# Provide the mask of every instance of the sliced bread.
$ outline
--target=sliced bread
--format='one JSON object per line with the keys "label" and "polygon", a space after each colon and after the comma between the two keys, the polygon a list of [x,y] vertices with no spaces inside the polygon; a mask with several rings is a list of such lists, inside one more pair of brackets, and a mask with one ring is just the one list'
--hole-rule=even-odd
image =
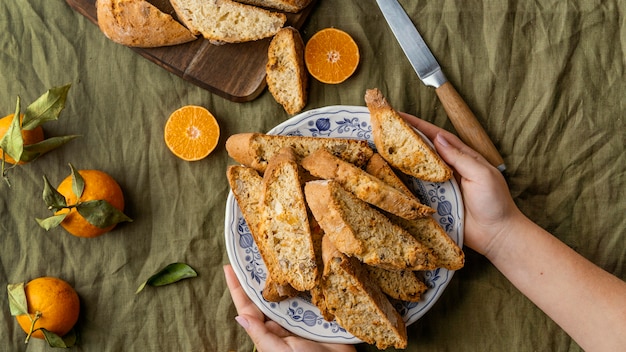
{"label": "sliced bread", "polygon": [[322,148],[326,148],[334,155],[342,159],[353,163],[358,166],[363,166],[367,162],[374,152],[369,146],[367,141],[335,138],[323,138],[296,136],[271,135],[258,133],[241,133],[230,136],[226,142],[226,149],[230,157],[242,164],[253,168],[262,173],[265,172],[269,160],[278,153],[281,148],[286,147],[292,147],[299,158],[305,157],[315,150]]}
{"label": "sliced bread", "polygon": [[283,284],[288,283],[298,291],[307,291],[314,287],[318,273],[317,265],[307,210],[302,188],[300,167],[296,161],[295,154],[291,148],[286,147],[270,160],[267,170],[263,177],[262,210],[260,225],[260,233],[274,250],[280,273],[274,277],[278,283]]}
{"label": "sliced bread", "polygon": [[426,291],[428,288],[424,282],[420,279],[415,271],[407,270],[388,270],[371,266],[366,266],[368,272],[372,280],[380,287],[383,292],[391,298],[404,301],[415,302],[419,301],[422,293]]}
{"label": "sliced bread", "polygon": [[178,17],[193,34],[200,35],[214,43],[237,43],[257,40],[273,36],[282,28],[286,21],[286,16],[282,13],[273,12],[254,6],[244,4],[229,0],[170,0]]}
{"label": "sliced bread", "polygon": [[287,113],[292,115],[301,111],[305,106],[307,102],[307,90],[308,74],[304,62],[304,43],[298,30],[292,27],[284,27],[271,40],[268,50],[268,61],[266,65],[266,78],[268,89],[276,101],[282,105]]}
{"label": "sliced bread", "polygon": [[256,6],[270,8],[287,12],[296,13],[300,11],[310,4],[313,0],[235,0],[238,2]]}
{"label": "sliced bread", "polygon": [[367,272],[356,258],[348,257],[335,248],[332,242],[324,235],[322,246],[322,252],[324,263],[324,271],[322,285],[328,309],[333,313],[338,324],[358,338],[367,343],[374,344],[380,349],[385,349],[389,347],[405,348],[407,344],[407,333],[405,324],[402,318],[379,288],[370,279]]}
{"label": "sliced bread", "polygon": [[436,258],[430,249],[419,243],[414,237],[398,226],[394,224],[385,216],[346,190],[337,181],[320,180],[307,182],[305,186],[305,195],[310,209],[327,236],[342,253],[352,256],[369,265],[394,270],[408,269],[413,270],[428,270],[433,269]]}
{"label": "sliced bread", "polygon": [[379,153],[375,153],[368,162],[365,167],[366,172],[380,179],[389,185],[400,191],[408,196],[414,196],[413,192],[409,189],[400,177],[395,172],[392,168],[384,159]]}
{"label": "sliced bread", "polygon": [[186,27],[145,0],[96,0],[96,12],[98,25],[104,35],[114,42],[131,47],[156,47],[176,45],[192,41],[198,39]]}
{"label": "sliced bread", "polygon": [[261,219],[261,209],[260,205],[262,193],[262,185],[263,179],[256,171],[250,168],[242,166],[230,166],[227,170],[227,176],[231,189],[254,240],[257,245],[261,257],[266,265],[267,271],[265,286],[262,293],[265,299],[269,301],[279,301],[297,295],[299,292],[295,290],[287,283],[281,284],[276,282],[273,278],[280,271],[274,258],[273,248],[267,245],[267,241],[260,235],[259,227]]}
{"label": "sliced bread", "polygon": [[434,209],[420,203],[418,199],[412,195],[407,195],[353,164],[342,160],[336,157],[324,149],[318,149],[306,157],[301,160],[301,165],[314,176],[324,179],[335,180],[347,190],[351,192],[360,199],[381,209],[407,219],[416,219],[434,213]]}
{"label": "sliced bread", "polygon": [[392,108],[379,89],[368,89],[365,95],[365,102],[370,112],[373,140],[378,152],[391,165],[404,173],[423,180],[433,182],[443,182],[449,180],[452,175],[452,171],[438,155],[406,121]]}

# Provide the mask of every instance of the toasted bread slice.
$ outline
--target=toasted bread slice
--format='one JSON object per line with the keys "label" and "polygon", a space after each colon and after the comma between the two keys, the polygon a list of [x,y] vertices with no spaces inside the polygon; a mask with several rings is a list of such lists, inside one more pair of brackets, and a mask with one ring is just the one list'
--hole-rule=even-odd
{"label": "toasted bread slice", "polygon": [[300,11],[310,4],[313,0],[237,0],[235,1],[247,4],[257,6],[274,9],[287,12],[296,13]]}
{"label": "toasted bread slice", "polygon": [[415,271],[407,270],[388,270],[370,266],[366,266],[368,272],[371,278],[381,289],[385,294],[394,299],[412,302],[416,302],[420,300],[421,296],[428,288],[424,282],[419,278]]}
{"label": "toasted bread slice", "polygon": [[352,256],[369,265],[394,270],[408,269],[413,270],[429,270],[435,268],[433,264],[436,259],[431,250],[421,244],[407,232],[393,223],[385,216],[346,190],[337,181],[319,180],[307,182],[305,186],[305,196],[312,213],[328,237],[339,250],[347,255]]}
{"label": "toasted bread slice", "polygon": [[443,182],[449,180],[452,175],[452,171],[438,155],[422,138],[390,105],[378,89],[368,89],[365,95],[365,101],[370,113],[372,128],[373,140],[378,152],[389,164],[407,174],[426,181],[435,182]]}
{"label": "toasted bread slice", "polygon": [[308,73],[305,66],[304,59],[304,44],[299,31],[292,27],[284,27],[273,38],[270,43],[268,50],[268,61],[266,65],[266,80],[268,85],[268,89],[276,101],[282,105],[287,113],[292,115],[301,111],[305,106],[307,102],[307,93]]}
{"label": "toasted bread slice", "polygon": [[396,348],[405,348],[407,344],[407,335],[405,323],[402,318],[379,288],[370,279],[367,272],[356,258],[348,257],[335,248],[328,236],[324,236],[322,244],[322,252],[324,263],[324,270],[322,286],[328,308],[333,313],[338,324],[352,334],[366,343],[375,344],[380,349],[385,349],[392,346]]}
{"label": "toasted bread slice", "polygon": [[409,189],[401,178],[395,172],[392,168],[384,159],[379,153],[375,153],[368,162],[365,167],[366,172],[380,179],[384,182],[401,192],[408,196],[414,196],[413,192]]}
{"label": "toasted bread slice", "polygon": [[192,41],[198,39],[183,25],[145,0],[96,0],[96,11],[98,26],[107,38],[115,42],[130,47],[156,47],[176,45]]}
{"label": "toasted bread slice", "polygon": [[270,135],[258,133],[241,133],[230,136],[226,142],[226,149],[230,157],[242,164],[253,168],[262,173],[266,170],[268,161],[278,153],[281,148],[286,147],[292,147],[299,158],[305,157],[315,150],[322,148],[326,148],[334,155],[342,159],[353,163],[358,166],[363,166],[367,162],[374,152],[369,146],[367,141],[335,138],[325,138],[294,136]]}
{"label": "toasted bread slice", "polygon": [[262,214],[260,225],[260,232],[272,247],[276,256],[276,261],[281,270],[279,274],[274,277],[279,284],[288,283],[298,291],[307,291],[314,287],[318,273],[317,265],[307,210],[302,188],[300,168],[295,159],[295,154],[292,149],[287,147],[282,149],[280,153],[271,159],[267,171],[263,176]]}
{"label": "toasted bread slice", "polygon": [[230,166],[227,170],[227,177],[232,191],[245,219],[254,240],[257,245],[261,257],[266,265],[268,272],[264,289],[262,294],[267,301],[279,301],[289,297],[296,296],[299,292],[295,290],[288,284],[279,284],[272,278],[280,271],[274,259],[273,248],[268,247],[267,243],[260,234],[259,229],[260,219],[261,213],[260,204],[262,193],[262,177],[254,170],[250,168],[242,166]]}
{"label": "toasted bread slice", "polygon": [[407,219],[415,219],[427,216],[435,212],[433,209],[420,203],[418,199],[412,195],[407,195],[384,182],[380,179],[355,166],[336,157],[324,149],[319,149],[309,155],[301,160],[301,165],[314,176],[324,179],[335,180],[347,190],[351,192],[360,199],[381,209]]}
{"label": "toasted bread slice", "polygon": [[253,41],[273,36],[281,29],[286,21],[286,16],[282,13],[273,12],[254,6],[243,4],[229,0],[170,0],[178,17],[192,33],[199,35],[216,44],[223,43],[235,43]]}

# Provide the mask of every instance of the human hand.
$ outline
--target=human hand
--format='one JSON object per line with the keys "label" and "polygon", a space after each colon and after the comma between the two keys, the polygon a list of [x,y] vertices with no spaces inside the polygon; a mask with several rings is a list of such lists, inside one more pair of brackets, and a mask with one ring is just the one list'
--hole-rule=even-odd
{"label": "human hand", "polygon": [[241,286],[231,266],[232,265],[224,265],[224,270],[226,281],[234,303],[238,313],[236,320],[246,331],[251,338],[256,347],[258,352],[266,352],[270,351],[283,352],[293,351],[348,352],[354,352],[355,348],[351,345],[345,345],[321,343],[312,341],[296,336],[283,328],[275,322],[270,320],[266,320],[264,315],[258,308],[249,298]]}
{"label": "human hand", "polygon": [[466,145],[455,135],[416,117],[405,113],[400,113],[404,119],[423,133],[433,142],[438,153],[454,170],[463,195],[465,210],[464,218],[465,222],[464,238],[467,246],[488,257],[495,243],[504,238],[504,234],[512,227],[515,222],[523,216],[513,201],[503,175],[478,153]]}

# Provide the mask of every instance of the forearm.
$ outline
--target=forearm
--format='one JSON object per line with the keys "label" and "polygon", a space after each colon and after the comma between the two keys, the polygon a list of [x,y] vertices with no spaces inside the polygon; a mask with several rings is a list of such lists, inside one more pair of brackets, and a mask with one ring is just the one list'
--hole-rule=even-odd
{"label": "forearm", "polygon": [[567,332],[582,347],[589,351],[617,351],[626,345],[626,283],[604,271],[587,260],[550,234],[523,216],[518,216],[510,228],[486,254],[492,263],[523,293]]}

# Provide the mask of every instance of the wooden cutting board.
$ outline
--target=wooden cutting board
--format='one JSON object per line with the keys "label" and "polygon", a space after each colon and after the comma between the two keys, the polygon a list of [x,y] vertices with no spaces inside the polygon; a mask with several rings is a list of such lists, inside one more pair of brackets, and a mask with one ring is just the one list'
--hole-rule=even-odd
{"label": "wooden cutting board", "polygon": [[[267,51],[271,38],[253,42],[232,44],[214,45],[204,39],[200,38],[192,42],[169,47],[149,48],[130,48],[136,52],[151,61],[182,78],[234,102],[244,102],[254,100],[266,87],[265,74],[265,67],[267,60]],[[96,0],[65,0],[72,8],[97,25],[97,20],[95,4]],[[287,25],[300,29],[311,12],[317,1],[313,1],[307,8],[296,14],[287,14]],[[164,12],[177,18],[174,10],[168,0],[147,0],[152,4]]]}

